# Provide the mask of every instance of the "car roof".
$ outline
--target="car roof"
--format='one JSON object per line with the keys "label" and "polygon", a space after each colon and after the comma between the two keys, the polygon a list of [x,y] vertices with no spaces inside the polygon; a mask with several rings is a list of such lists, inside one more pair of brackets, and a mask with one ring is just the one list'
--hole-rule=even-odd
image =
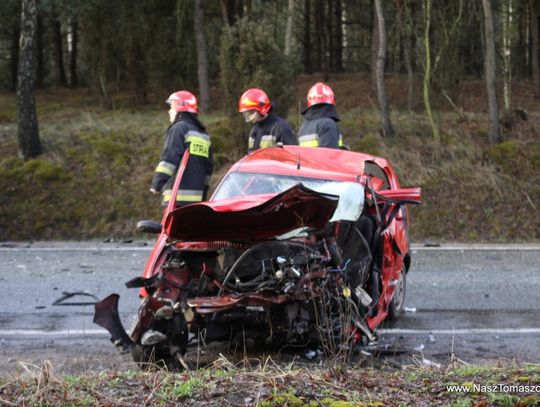
{"label": "car roof", "polygon": [[231,167],[230,172],[253,172],[300,176],[314,178],[349,181],[357,181],[360,176],[364,175],[366,161],[374,162],[383,169],[389,165],[385,159],[367,154],[338,149],[302,147],[291,145],[285,145],[255,150],[243,158]]}

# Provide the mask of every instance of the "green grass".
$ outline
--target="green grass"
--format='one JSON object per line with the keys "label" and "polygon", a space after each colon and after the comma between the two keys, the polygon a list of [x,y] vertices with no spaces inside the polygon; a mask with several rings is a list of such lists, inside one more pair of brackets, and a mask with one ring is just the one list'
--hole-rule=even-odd
{"label": "green grass", "polygon": [[471,366],[467,365],[467,366],[460,367],[453,370],[449,373],[451,374],[458,377],[467,377],[479,375],[493,370],[486,366]]}
{"label": "green grass", "polygon": [[523,376],[540,373],[538,367],[532,369],[516,366],[466,366],[446,372],[442,369],[428,370],[424,368],[407,367],[405,372],[382,368],[376,369],[357,366],[344,366],[337,375],[335,370],[319,366],[306,368],[273,365],[258,368],[237,366],[228,363],[226,369],[216,366],[183,373],[125,371],[58,377],[50,367],[47,374],[40,372],[34,378],[22,377],[2,378],[0,390],[0,404],[5,405],[123,405],[192,405],[203,406],[226,405],[254,405],[270,407],[285,406],[326,406],[330,407],[383,406],[390,402],[400,406],[417,405],[439,405],[456,406],[481,405],[514,406],[534,406],[540,403],[540,394],[520,394],[459,392],[450,392],[445,389],[448,384],[473,385],[484,385],[489,378],[496,378],[497,382],[511,385],[523,383]]}
{"label": "green grass", "polygon": [[191,398],[195,396],[199,391],[205,387],[205,383],[199,378],[190,378],[184,381],[182,377],[178,377],[170,383],[161,387],[156,395],[165,401],[173,401],[185,398]]}
{"label": "green grass", "polygon": [[[136,238],[135,223],[141,219],[161,219],[160,199],[148,192],[153,171],[157,163],[167,125],[167,114],[161,109],[150,106],[138,109],[128,108],[105,112],[96,107],[95,101],[82,90],[66,91],[38,95],[39,124],[44,154],[34,160],[23,161],[18,158],[13,93],[0,96],[0,240],[49,239]],[[355,150],[387,157],[396,170],[403,186],[421,186],[423,190],[423,205],[411,209],[411,238],[416,241],[442,241],[515,242],[538,241],[540,236],[540,145],[535,131],[540,119],[532,113],[528,122],[516,122],[504,143],[489,146],[486,133],[487,117],[481,113],[467,113],[466,123],[454,113],[439,112],[441,144],[435,144],[424,114],[392,110],[392,117],[397,134],[391,141],[380,136],[380,120],[376,109],[355,109],[341,112],[341,126],[345,143]],[[211,184],[215,186],[224,172],[244,150],[233,137],[228,120],[218,112],[200,116],[208,128],[215,150],[215,174]]]}

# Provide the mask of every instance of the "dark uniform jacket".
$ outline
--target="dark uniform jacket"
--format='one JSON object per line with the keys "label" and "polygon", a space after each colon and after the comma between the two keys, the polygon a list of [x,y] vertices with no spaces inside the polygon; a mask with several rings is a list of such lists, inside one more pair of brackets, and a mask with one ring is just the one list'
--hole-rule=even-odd
{"label": "dark uniform jacket", "polygon": [[312,106],[302,112],[305,120],[300,129],[298,134],[298,138],[300,146],[309,147],[315,147],[340,148],[343,146],[342,136],[337,123],[340,119],[333,105],[325,103],[321,103]]}
{"label": "dark uniform jacket", "polygon": [[262,120],[254,124],[249,136],[248,149],[249,152],[261,148],[265,148],[274,146],[278,143],[290,145],[297,145],[298,143],[288,123],[282,118],[271,112]]}
{"label": "dark uniform jacket", "polygon": [[160,161],[155,170],[151,188],[163,192],[164,201],[168,202],[171,197],[171,189],[177,171],[184,152],[188,149],[190,156],[177,194],[177,204],[183,205],[203,200],[203,195],[206,191],[213,169],[213,155],[210,140],[205,128],[195,115],[188,112],[183,112],[178,114],[177,118],[167,131]]}

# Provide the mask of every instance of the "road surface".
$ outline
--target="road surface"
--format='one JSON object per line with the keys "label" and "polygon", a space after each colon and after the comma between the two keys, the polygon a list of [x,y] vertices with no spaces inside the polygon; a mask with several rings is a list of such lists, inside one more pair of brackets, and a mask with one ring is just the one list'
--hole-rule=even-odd
{"label": "road surface", "polygon": [[[406,312],[395,324],[383,326],[380,332],[380,347],[389,351],[400,349],[399,363],[433,363],[446,365],[452,357],[470,363],[482,363],[496,361],[540,362],[540,245],[447,245],[440,247],[425,247],[415,244],[412,249],[412,265],[407,280]],[[49,359],[63,373],[116,368],[134,368],[128,356],[119,354],[109,341],[106,331],[92,323],[93,306],[81,304],[94,301],[92,296],[101,299],[113,292],[120,293],[120,313],[126,329],[130,326],[139,304],[136,289],[126,290],[124,282],[141,274],[153,242],[103,243],[99,242],[9,243],[0,243],[0,284],[2,291],[0,298],[0,372],[20,371]],[[89,295],[77,295],[63,301],[81,305],[52,305],[65,293],[83,292]]]}

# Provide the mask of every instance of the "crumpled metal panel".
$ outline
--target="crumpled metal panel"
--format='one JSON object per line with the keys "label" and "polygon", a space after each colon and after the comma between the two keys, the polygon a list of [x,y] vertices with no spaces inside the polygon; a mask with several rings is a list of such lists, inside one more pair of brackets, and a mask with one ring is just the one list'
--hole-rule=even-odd
{"label": "crumpled metal panel", "polygon": [[279,194],[271,196],[253,196],[221,201],[205,202],[184,206],[175,210],[168,216],[165,226],[166,232],[171,239],[204,241],[225,240],[266,239],[275,237],[297,228],[306,227],[323,228],[332,216],[337,206],[339,197],[333,195],[315,192],[299,184]]}

